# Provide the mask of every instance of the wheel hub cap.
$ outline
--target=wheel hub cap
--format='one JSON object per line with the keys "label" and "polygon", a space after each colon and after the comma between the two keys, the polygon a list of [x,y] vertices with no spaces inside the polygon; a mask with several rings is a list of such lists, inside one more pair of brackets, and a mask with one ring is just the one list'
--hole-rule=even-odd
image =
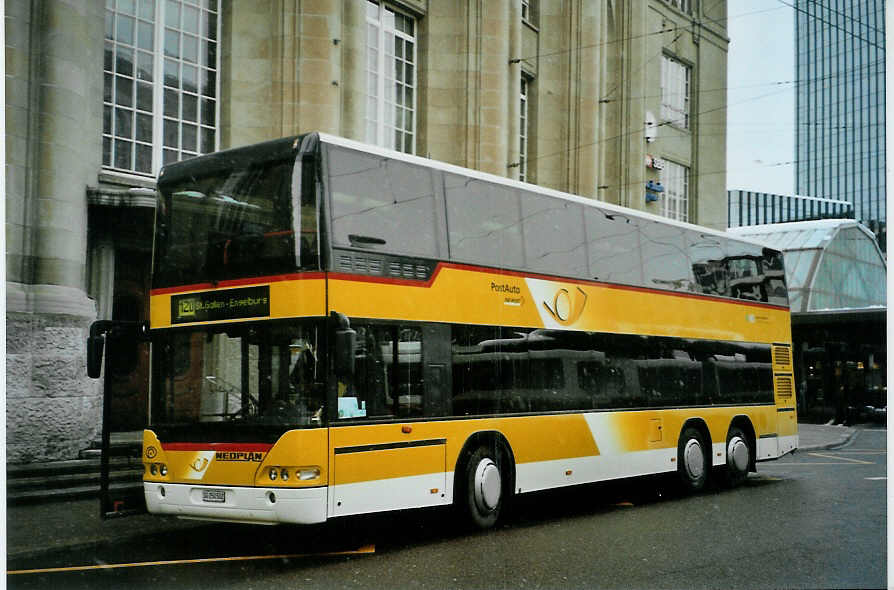
{"label": "wheel hub cap", "polygon": [[478,508],[484,512],[491,512],[498,506],[501,490],[501,480],[499,470],[496,464],[491,459],[484,459],[479,464],[476,470],[474,484],[474,491],[475,501]]}
{"label": "wheel hub cap", "polygon": [[749,452],[747,444],[739,437],[734,437],[729,442],[727,452],[727,460],[729,465],[740,471],[744,471],[747,469],[749,460]]}
{"label": "wheel hub cap", "polygon": [[704,472],[704,457],[701,446],[697,440],[692,439],[687,442],[684,448],[683,456],[685,467],[689,476],[694,479],[700,478]]}

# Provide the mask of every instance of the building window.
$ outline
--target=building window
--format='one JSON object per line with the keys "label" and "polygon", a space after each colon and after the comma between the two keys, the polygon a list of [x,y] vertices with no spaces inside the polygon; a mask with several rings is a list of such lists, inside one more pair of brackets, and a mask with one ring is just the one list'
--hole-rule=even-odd
{"label": "building window", "polygon": [[664,0],[665,3],[685,13],[689,13],[690,9],[690,0]]}
{"label": "building window", "polygon": [[162,165],[216,150],[218,138],[219,54],[219,0],[107,0],[105,18],[103,144],[103,165],[111,169],[152,175],[156,174]]}
{"label": "building window", "polygon": [[529,80],[522,74],[520,86],[520,124],[519,128],[520,132],[519,141],[519,180],[523,181],[527,180],[528,147],[529,129],[528,104],[528,98]]}
{"label": "building window", "polygon": [[367,79],[366,136],[367,142],[408,153],[415,152],[416,35],[415,20],[411,17],[393,10],[383,5],[367,1]]}
{"label": "building window", "polygon": [[660,174],[660,181],[665,189],[661,203],[661,215],[673,219],[685,222],[689,221],[689,168],[666,160],[665,165]]}
{"label": "building window", "polygon": [[664,54],[662,58],[661,83],[661,95],[662,99],[661,110],[662,120],[680,128],[689,129],[689,124],[690,82],[691,68],[684,64]]}

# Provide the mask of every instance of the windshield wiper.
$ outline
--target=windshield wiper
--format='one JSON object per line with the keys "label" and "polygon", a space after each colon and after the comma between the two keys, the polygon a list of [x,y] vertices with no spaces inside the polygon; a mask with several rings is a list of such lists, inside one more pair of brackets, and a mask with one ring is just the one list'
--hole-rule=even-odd
{"label": "windshield wiper", "polygon": [[349,234],[348,238],[351,246],[356,247],[368,247],[385,245],[387,241],[379,237],[353,234]]}

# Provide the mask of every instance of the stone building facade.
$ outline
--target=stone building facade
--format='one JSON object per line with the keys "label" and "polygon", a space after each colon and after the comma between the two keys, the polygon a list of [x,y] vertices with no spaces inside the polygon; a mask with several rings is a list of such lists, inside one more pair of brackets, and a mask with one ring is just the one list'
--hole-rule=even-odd
{"label": "stone building facade", "polygon": [[691,0],[381,0],[23,0],[6,6],[7,454],[10,462],[72,458],[100,433],[102,390],[114,392],[112,423],[118,429],[139,429],[147,414],[148,348],[114,352],[102,383],[86,378],[84,342],[89,323],[98,318],[143,319],[147,314],[155,176],[163,162],[315,129],[715,228],[725,229],[726,2]]}

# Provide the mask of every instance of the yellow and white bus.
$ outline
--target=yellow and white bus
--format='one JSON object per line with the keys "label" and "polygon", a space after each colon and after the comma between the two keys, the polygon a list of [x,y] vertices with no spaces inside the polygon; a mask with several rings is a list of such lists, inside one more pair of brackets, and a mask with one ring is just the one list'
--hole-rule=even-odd
{"label": "yellow and white bus", "polygon": [[255,523],[317,523],[345,515],[454,504],[478,527],[492,527],[513,495],[591,482],[675,472],[685,487],[696,491],[714,476],[736,485],[761,461],[778,458],[798,447],[789,314],[780,253],[718,232],[515,181],[316,133],[203,156],[165,167],[160,174],[150,310],[151,366],[150,424],[143,435],[144,493],[149,512],[194,518]]}

